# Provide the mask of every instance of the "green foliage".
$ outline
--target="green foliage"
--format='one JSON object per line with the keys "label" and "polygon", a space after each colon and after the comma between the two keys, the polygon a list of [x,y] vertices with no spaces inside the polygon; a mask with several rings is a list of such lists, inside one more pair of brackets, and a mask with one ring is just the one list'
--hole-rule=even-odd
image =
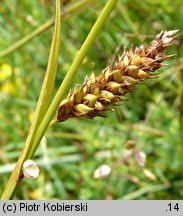
{"label": "green foliage", "polygon": [[[122,102],[120,106],[116,108],[115,112],[107,112],[107,118],[97,118],[93,120],[79,119],[70,119],[49,129],[45,135],[36,154],[35,159],[41,170],[39,178],[35,180],[24,180],[17,192],[16,199],[148,199],[181,199],[183,195],[182,162],[179,120],[180,95],[179,90],[179,82],[176,72],[177,68],[176,59],[167,62],[168,66],[161,68],[159,78],[153,80],[144,85],[139,85],[136,93],[132,93],[127,96],[129,100]],[[36,37],[25,45],[0,60],[0,174],[0,193],[2,193],[15,163],[17,160],[25,141],[30,125],[30,119],[38,98],[47,64],[52,34],[52,29],[48,29],[42,34]],[[127,0],[119,1],[107,22],[92,46],[79,71],[73,85],[82,83],[85,76],[91,73],[92,64],[95,63],[96,74],[101,72],[118,45],[122,45],[128,48],[132,45],[136,46],[147,38],[157,34],[160,30],[181,29],[183,20],[183,4],[181,0],[177,0],[172,3],[168,0],[158,1]],[[54,1],[44,4],[39,1],[24,1],[20,3],[13,0],[8,1],[2,0],[0,10],[0,52],[14,43],[23,36],[28,34],[52,17],[54,12]],[[88,9],[63,21],[61,36],[61,49],[56,80],[55,93],[60,85],[79,49],[98,16],[106,1],[102,0],[89,6]],[[146,168],[156,175],[157,181],[153,182],[145,176],[133,158],[130,161],[129,167],[123,164],[116,166],[108,178],[97,180],[93,178],[94,171],[102,164],[111,165],[123,158],[128,152],[124,146],[128,140],[135,140],[139,149],[145,152],[147,156]],[[176,53],[180,38],[178,37],[168,53]],[[140,183],[136,184],[126,177],[133,176],[138,177]],[[180,48],[179,61],[183,62],[182,52]],[[69,4],[76,2],[72,0]],[[148,43],[148,39],[144,44]]]}

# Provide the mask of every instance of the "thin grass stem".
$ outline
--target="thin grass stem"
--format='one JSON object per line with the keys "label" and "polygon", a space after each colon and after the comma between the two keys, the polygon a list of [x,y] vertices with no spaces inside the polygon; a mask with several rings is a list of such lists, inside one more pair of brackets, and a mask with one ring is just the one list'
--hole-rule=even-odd
{"label": "thin grass stem", "polygon": [[117,2],[117,0],[109,0],[101,13],[86,39],[78,53],[69,70],[61,85],[56,94],[47,112],[36,133],[34,141],[31,146],[29,145],[25,145],[23,149],[22,153],[19,158],[11,176],[2,196],[1,199],[5,200],[10,199],[12,199],[15,193],[17,187],[20,182],[21,168],[24,161],[28,159],[33,157],[36,150],[45,132],[49,125],[54,114],[58,108],[60,103],[68,89],[69,89],[72,82],[77,71],[88,51],[90,47],[93,43],[97,35],[100,31],[111,12]]}

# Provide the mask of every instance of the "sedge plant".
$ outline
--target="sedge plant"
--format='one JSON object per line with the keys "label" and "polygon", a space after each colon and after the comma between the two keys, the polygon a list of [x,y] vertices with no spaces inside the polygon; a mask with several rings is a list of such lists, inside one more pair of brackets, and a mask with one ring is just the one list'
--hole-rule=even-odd
{"label": "sedge plant", "polygon": [[[111,110],[111,105],[119,105],[119,102],[123,100],[121,97],[134,90],[136,85],[154,77],[154,72],[161,67],[163,62],[168,58],[173,57],[173,55],[166,55],[165,52],[166,48],[171,45],[178,30],[170,31],[163,31],[159,33],[147,48],[142,45],[136,48],[132,48],[128,51],[124,50],[119,56],[118,60],[112,66],[109,61],[109,65],[101,72],[99,76],[96,76],[93,70],[91,76],[86,78],[81,88],[76,88],[63,100],[64,96],[68,91],[76,73],[88,51],[117,2],[117,0],[109,0],[102,11],[87,37],[70,67],[52,102],[51,100],[57,68],[59,50],[60,38],[61,15],[60,4],[60,0],[56,0],[56,9],[54,33],[51,46],[47,69],[34,117],[25,145],[8,182],[1,199],[7,200],[12,199],[20,182],[23,180],[22,166],[25,161],[33,158],[36,150],[47,128],[58,122],[62,122],[70,118],[80,118],[78,117],[93,118],[96,116],[103,116],[103,112],[106,110]],[[52,121],[53,116],[57,111],[57,115],[56,119]]]}
{"label": "sedge plant", "polygon": [[[50,99],[52,94],[52,90],[55,78],[55,73],[57,68],[58,58],[58,53],[60,41],[60,25],[61,23],[60,0],[56,0],[56,5],[55,26],[54,31],[48,64],[47,70],[36,109],[31,127],[28,134],[27,139],[21,154],[12,173],[5,189],[2,195],[1,199],[5,200],[12,199],[14,195],[19,184],[23,180],[22,169],[23,163],[27,160],[33,158],[36,150],[57,109],[58,109],[59,105],[65,94],[68,90],[72,82],[77,71],[88,51],[101,29],[114,7],[118,0],[109,0],[105,6],[91,30],[83,44],[80,49],[69,70],[56,94],[53,100],[50,105]],[[8,52],[12,52],[15,48],[14,48]]]}

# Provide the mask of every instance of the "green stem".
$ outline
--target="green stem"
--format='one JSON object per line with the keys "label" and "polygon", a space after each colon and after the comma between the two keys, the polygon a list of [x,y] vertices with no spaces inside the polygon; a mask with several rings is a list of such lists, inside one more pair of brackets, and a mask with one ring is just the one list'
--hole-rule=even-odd
{"label": "green stem", "polygon": [[[60,30],[61,18],[60,20],[61,13],[60,4],[60,0],[56,0],[55,25],[50,52],[46,73],[43,83],[39,98],[37,103],[36,110],[34,114],[34,118],[29,131],[22,154],[20,156],[17,165],[20,169],[16,168],[18,173],[20,173],[21,169],[20,165],[25,161],[25,158],[28,158],[28,155],[31,148],[38,128],[44,116],[47,111],[50,104],[53,89],[55,81],[55,77],[57,68],[59,51],[60,43]],[[16,178],[13,174],[12,176],[12,180],[9,181],[10,186],[12,186],[12,183],[17,181],[17,184],[19,179],[19,174]],[[13,189],[13,187],[9,187],[9,189],[4,191],[8,194],[11,194],[11,189]]]}
{"label": "green stem", "polygon": [[90,47],[94,41],[97,35],[104,24],[104,23],[110,14],[113,8],[117,2],[117,0],[109,0],[96,22],[91,30],[82,46],[79,51],[70,68],[63,81],[54,98],[45,116],[45,117],[39,127],[31,150],[30,157],[33,157],[34,154],[50,122],[54,114],[58,108],[60,103],[68,89],[69,89],[72,82],[77,71],[88,51]]}
{"label": "green stem", "polygon": [[44,118],[39,127],[33,143],[30,149],[30,146],[24,146],[24,148],[21,155],[18,160],[15,168],[11,176],[3,194],[1,198],[1,199],[5,200],[13,198],[13,196],[17,187],[18,187],[18,183],[17,179],[19,178],[21,172],[21,168],[24,161],[28,159],[33,157],[36,150],[45,132],[48,127],[51,120],[54,114],[58,108],[61,100],[62,100],[65,94],[70,87],[71,83],[72,82],[77,71],[88,51],[90,47],[94,41],[97,35],[101,29],[112,10],[117,2],[117,0],[109,0],[100,15],[90,32],[78,53],[69,70],[61,85],[56,94]]}
{"label": "green stem", "polygon": [[[49,20],[39,27],[34,31],[19,40],[9,47],[4,50],[0,52],[0,58],[6,57],[8,55],[17,49],[21,47],[31,40],[37,36],[41,34],[48,29],[54,25],[54,19],[51,19]],[[84,0],[64,10],[63,14],[61,15],[61,19],[64,20],[71,16],[72,15],[76,13],[78,13],[78,11],[81,11],[88,3],[92,1],[93,0]]]}

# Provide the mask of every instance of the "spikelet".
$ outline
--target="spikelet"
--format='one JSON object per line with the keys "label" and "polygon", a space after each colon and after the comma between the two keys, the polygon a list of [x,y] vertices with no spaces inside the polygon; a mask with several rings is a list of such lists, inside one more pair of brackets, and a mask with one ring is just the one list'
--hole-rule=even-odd
{"label": "spikelet", "polygon": [[144,81],[148,79],[153,76],[153,72],[160,68],[162,63],[168,58],[175,56],[173,55],[167,55],[163,52],[167,47],[171,45],[173,41],[178,30],[171,31],[163,31],[157,35],[153,41],[151,42],[150,46],[146,48],[142,45],[141,45],[133,51],[132,47],[129,51],[124,51],[117,61],[115,63],[112,70],[108,65],[97,78],[93,71],[91,76],[85,78],[85,82],[80,89],[75,88],[66,99],[62,101],[58,110],[57,119],[59,121],[64,121],[71,117],[79,117],[92,118],[96,116],[103,116],[102,111],[109,110],[109,105],[117,105],[120,100],[120,96],[127,94],[135,89],[135,85]]}

